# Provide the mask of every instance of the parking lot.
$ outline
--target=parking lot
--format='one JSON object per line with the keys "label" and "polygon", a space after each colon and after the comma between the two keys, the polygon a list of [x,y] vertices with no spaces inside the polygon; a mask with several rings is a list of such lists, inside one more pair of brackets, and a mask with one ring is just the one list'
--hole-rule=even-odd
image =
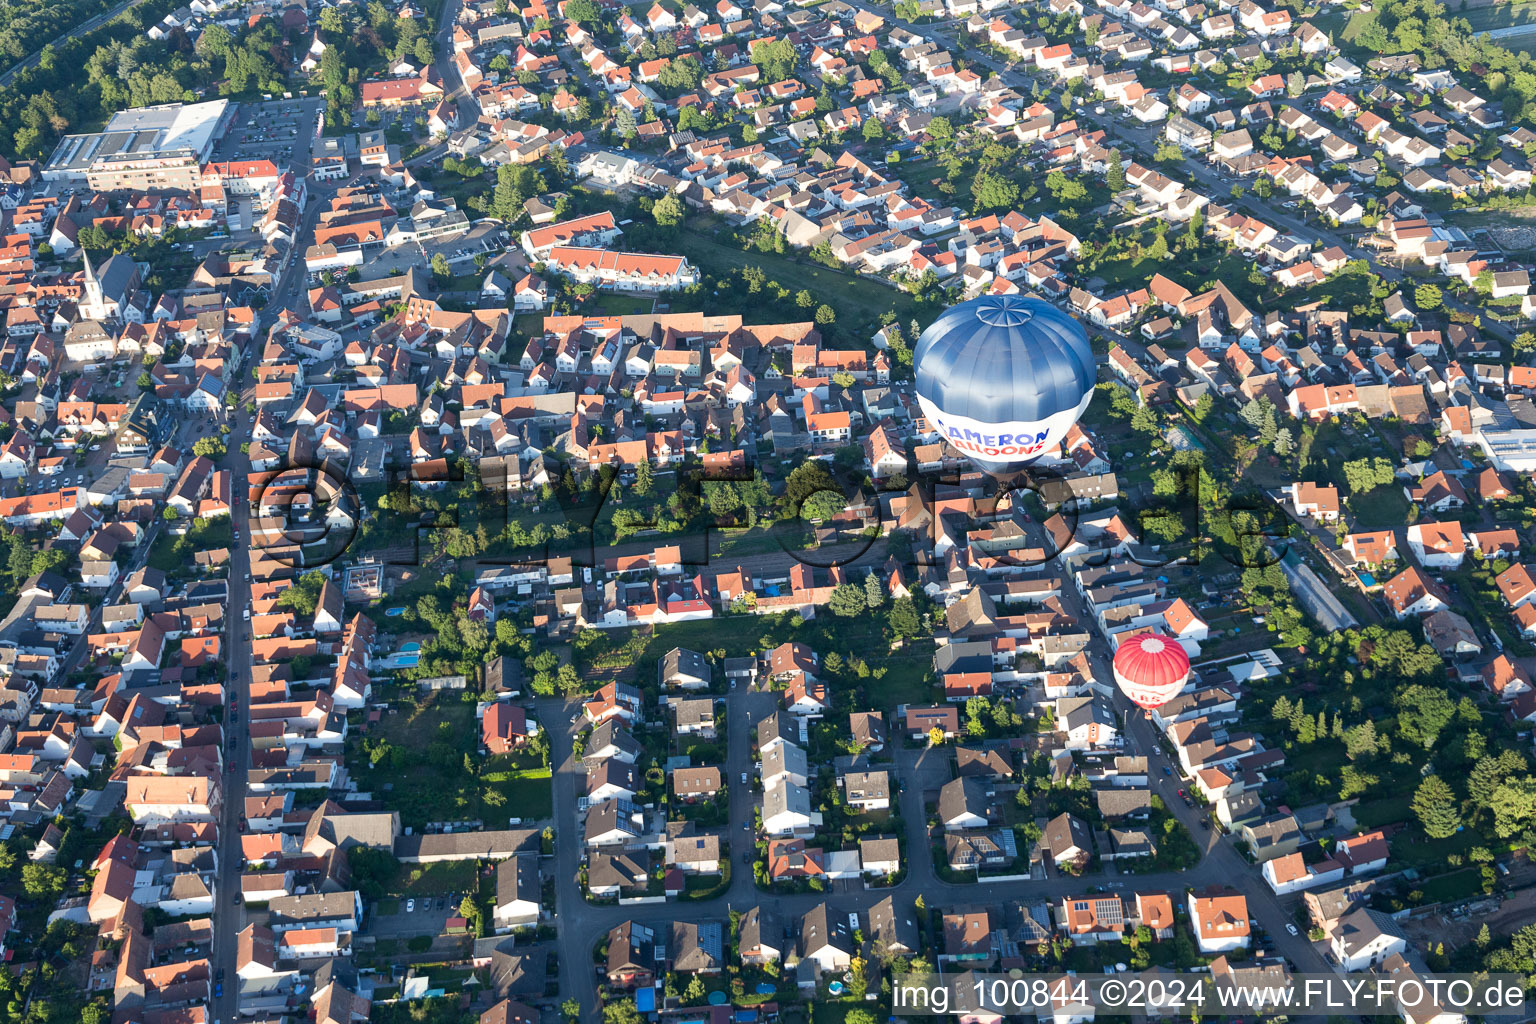
{"label": "parking lot", "polygon": [[395,125],[409,136],[425,133],[416,123],[419,118],[424,122],[429,112],[436,104],[423,103],[407,104],[396,107],[382,107],[374,108],[378,116],[378,121],[371,121],[362,110],[354,110],[351,125],[355,131],[386,130]]}
{"label": "parking lot", "polygon": [[270,159],[280,167],[290,167],[299,175],[306,174],[316,126],[324,108],[323,99],[300,97],[293,99],[240,104],[229,129],[214,151],[218,161],[240,161]]}
{"label": "parking lot", "polygon": [[[458,914],[458,903],[446,897],[422,897],[411,900],[400,899],[394,913],[385,913],[375,909],[368,928],[368,933],[378,938],[407,937],[418,935],[438,935],[443,933],[448,918]],[[407,910],[408,905],[413,905],[413,909]]]}

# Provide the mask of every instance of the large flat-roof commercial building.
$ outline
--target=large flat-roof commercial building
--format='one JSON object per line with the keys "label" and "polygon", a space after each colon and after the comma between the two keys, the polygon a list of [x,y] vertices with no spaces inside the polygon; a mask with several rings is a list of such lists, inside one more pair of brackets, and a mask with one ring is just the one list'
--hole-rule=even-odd
{"label": "large flat-roof commercial building", "polygon": [[45,181],[60,185],[86,185],[95,190],[197,189],[202,165],[209,159],[214,144],[228,128],[233,108],[227,99],[191,104],[177,103],[119,111],[100,132],[63,137],[41,172]]}

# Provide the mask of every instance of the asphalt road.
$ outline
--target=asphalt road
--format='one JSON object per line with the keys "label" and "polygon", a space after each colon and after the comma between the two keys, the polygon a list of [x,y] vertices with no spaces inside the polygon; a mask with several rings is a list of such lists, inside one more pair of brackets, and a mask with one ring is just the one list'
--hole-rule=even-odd
{"label": "asphalt road", "polygon": [[[242,405],[250,390],[242,390],[241,403],[229,416],[228,454],[220,461],[220,467],[231,471],[232,518],[239,535],[230,552],[226,642],[228,708],[225,716],[226,762],[223,814],[220,825],[212,963],[216,974],[224,972],[224,995],[213,1000],[214,1021],[232,1021],[236,1018],[239,982],[236,973],[237,934],[244,926],[244,912],[239,903],[242,855],[240,848],[241,821],[250,767],[249,721],[250,643],[244,612],[249,603],[250,533],[248,495],[249,459],[240,446],[250,440],[253,418]],[[301,308],[299,300],[306,280],[302,255],[322,206],[312,186],[289,263],[278,278],[267,308],[275,313],[286,308]],[[262,316],[249,344],[241,352],[238,380],[248,380],[247,370],[262,348],[265,325],[272,317]],[[295,174],[307,174],[307,166],[294,165]],[[233,722],[233,707],[239,708],[240,721]]]}
{"label": "asphalt road", "polygon": [[[250,469],[249,459],[239,448],[250,436],[251,417],[241,409],[235,412],[228,441],[229,453],[221,464],[232,473],[233,518],[240,532],[240,542],[233,545],[229,566],[226,642],[228,704],[225,717],[226,759],[223,814],[220,826],[214,938],[211,960],[217,977],[219,971],[224,971],[224,995],[214,1000],[213,1015],[217,1021],[234,1021],[237,1009],[236,936],[244,925],[243,908],[235,902],[240,893],[242,855],[240,846],[241,822],[249,770],[250,650],[244,612],[249,603],[250,587],[245,578],[249,571],[247,479]],[[236,706],[241,720],[232,722]]]}
{"label": "asphalt road", "polygon": [[[727,836],[731,843],[732,877],[727,892],[713,900],[628,906],[594,905],[584,900],[578,881],[583,839],[575,807],[585,788],[583,767],[570,757],[572,735],[584,724],[569,722],[580,702],[542,701],[535,706],[542,726],[551,732],[552,749],[563,754],[554,777],[557,895],[559,911],[558,953],[562,963],[580,966],[561,973],[561,999],[577,998],[585,1021],[597,1020],[596,978],[588,970],[593,950],[611,928],[627,919],[658,926],[679,918],[725,920],[731,910],[769,902],[785,918],[803,913],[824,900],[836,913],[862,912],[889,895],[907,901],[922,893],[927,906],[994,905],[1015,901],[1053,901],[1116,881],[1120,877],[1100,874],[1077,878],[1057,875],[1040,881],[957,884],[940,879],[934,866],[923,803],[924,793],[950,779],[950,748],[895,748],[895,772],[905,789],[899,797],[906,834],[907,875],[898,886],[879,889],[840,887],[826,894],[779,895],[760,892],[741,859],[742,846],[756,841],[745,829],[761,796],[740,784],[740,772],[754,772],[750,763],[751,729],[778,705],[778,694],[733,690],[725,696],[728,722],[728,775],[732,788]],[[1289,958],[1302,971],[1325,973],[1331,970],[1304,936],[1291,936],[1285,929],[1293,916],[1272,894],[1260,875],[1213,829],[1200,827],[1201,812],[1186,806],[1176,792],[1183,784],[1176,765],[1162,752],[1153,727],[1125,701],[1118,700],[1118,710],[1127,711],[1128,751],[1149,757],[1150,785],[1202,848],[1202,863],[1190,871],[1125,876],[1125,892],[1166,890],[1175,893],[1226,884],[1248,897],[1250,913],[1268,934],[1267,947]],[[1097,638],[1089,653],[1101,678],[1109,678],[1107,646]],[[1165,764],[1176,773],[1171,777],[1162,773]]]}

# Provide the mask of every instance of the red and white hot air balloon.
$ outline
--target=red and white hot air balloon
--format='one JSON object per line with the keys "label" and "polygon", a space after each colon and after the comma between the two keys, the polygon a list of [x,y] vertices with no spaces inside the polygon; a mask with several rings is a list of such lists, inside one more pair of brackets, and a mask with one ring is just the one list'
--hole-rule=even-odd
{"label": "red and white hot air balloon", "polygon": [[1181,691],[1188,680],[1191,669],[1189,657],[1176,640],[1144,632],[1121,643],[1113,658],[1114,677],[1121,691],[1132,701],[1144,709],[1159,707]]}

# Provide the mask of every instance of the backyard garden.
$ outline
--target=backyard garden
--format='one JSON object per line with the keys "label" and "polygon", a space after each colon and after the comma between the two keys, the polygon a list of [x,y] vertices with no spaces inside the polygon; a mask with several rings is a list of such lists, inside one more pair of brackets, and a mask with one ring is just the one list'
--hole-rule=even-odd
{"label": "backyard garden", "polygon": [[353,730],[348,737],[348,765],[353,765],[361,785],[400,811],[402,824],[420,830],[430,822],[484,821],[489,828],[504,827],[508,818],[519,818],[527,824],[552,817],[552,794],[547,742],[541,729],[521,751],[488,757],[479,751],[480,730],[472,697],[464,700],[455,691],[432,691],[425,694],[404,693],[392,701],[390,709],[366,730]]}

